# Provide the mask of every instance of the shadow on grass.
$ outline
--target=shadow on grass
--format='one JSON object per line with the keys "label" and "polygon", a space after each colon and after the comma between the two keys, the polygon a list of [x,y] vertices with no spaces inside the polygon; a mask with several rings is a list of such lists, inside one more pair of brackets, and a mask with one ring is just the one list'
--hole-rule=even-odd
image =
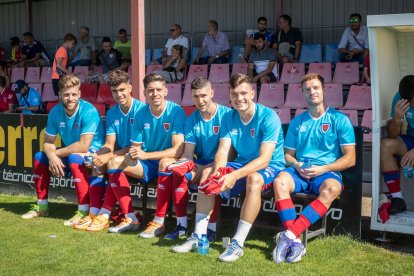
{"label": "shadow on grass", "polygon": [[[63,203],[49,202],[49,217],[52,218],[63,219],[67,219],[71,217],[77,209],[77,205],[67,203]],[[11,203],[0,202],[0,209],[13,213],[19,216],[29,211],[31,203],[32,205],[34,201],[28,200],[27,202]]]}

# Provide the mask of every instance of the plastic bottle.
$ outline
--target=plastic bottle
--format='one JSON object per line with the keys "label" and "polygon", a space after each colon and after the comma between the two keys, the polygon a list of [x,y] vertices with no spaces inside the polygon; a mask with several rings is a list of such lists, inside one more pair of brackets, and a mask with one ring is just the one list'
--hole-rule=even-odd
{"label": "plastic bottle", "polygon": [[412,178],[414,176],[414,172],[412,167],[403,167],[403,172],[404,178],[409,179],[407,178]]}
{"label": "plastic bottle", "polygon": [[209,241],[206,234],[202,234],[202,235],[198,242],[198,253],[202,255],[205,255],[209,253]]}
{"label": "plastic bottle", "polygon": [[304,159],[304,161],[301,167],[302,169],[306,169],[311,167],[312,165],[310,160],[308,159]]}
{"label": "plastic bottle", "polygon": [[[89,166],[89,167],[93,165],[93,163],[94,157],[91,155],[88,154],[84,156],[85,163]],[[92,167],[96,170],[97,173],[101,173],[101,170],[100,172],[99,167],[95,166]]]}

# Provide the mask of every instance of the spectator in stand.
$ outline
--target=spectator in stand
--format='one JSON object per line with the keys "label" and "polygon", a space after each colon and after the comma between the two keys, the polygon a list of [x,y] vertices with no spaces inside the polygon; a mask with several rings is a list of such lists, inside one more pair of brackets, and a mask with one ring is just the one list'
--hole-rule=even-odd
{"label": "spectator in stand", "polygon": [[250,54],[248,69],[248,75],[253,84],[259,82],[260,84],[272,82],[276,82],[276,77],[272,71],[276,63],[277,57],[273,50],[267,47],[267,44],[265,35],[257,32],[254,36],[255,46],[251,55]]}
{"label": "spectator in stand", "polygon": [[187,51],[189,47],[189,43],[187,37],[183,36],[181,32],[182,32],[181,26],[178,24],[173,24],[169,31],[170,31],[171,35],[171,36],[167,41],[163,50],[162,56],[163,57],[159,59],[158,58],[157,63],[165,65],[168,62],[172,55],[172,47],[175,45],[180,45],[183,47],[182,56],[187,59]]}
{"label": "spectator in stand", "polygon": [[15,109],[16,112],[20,112],[23,114],[32,114],[39,113],[42,109],[42,102],[40,94],[34,89],[29,87],[27,83],[23,80],[19,80],[15,82],[16,87],[14,92],[17,93],[17,94],[19,105],[20,106]]}
{"label": "spectator in stand", "polygon": [[67,66],[68,64],[68,52],[75,46],[77,41],[75,36],[69,33],[65,35],[63,44],[57,51],[54,58],[52,69],[52,84],[55,96],[59,96],[59,81],[62,76],[66,75],[70,75],[72,72],[68,70]]}
{"label": "spectator in stand", "polygon": [[368,50],[369,46],[368,41],[368,31],[367,27],[361,24],[361,15],[356,13],[351,14],[349,19],[350,27],[347,27],[344,31],[340,42],[338,46],[338,50],[341,54],[341,62],[353,62],[357,61],[361,64],[363,64],[364,59],[368,54]]}
{"label": "spectator in stand", "polygon": [[81,26],[79,33],[79,39],[75,49],[72,54],[73,59],[70,64],[70,66],[89,66],[96,63],[96,53],[98,49],[95,40],[89,36],[89,28],[85,26]]}
{"label": "spectator in stand", "polygon": [[108,37],[104,37],[102,40],[102,48],[104,49],[97,53],[97,60],[96,65],[102,65],[102,73],[99,73],[92,71],[89,76],[87,81],[93,83],[107,83],[109,74],[110,71],[118,69],[119,70],[126,70],[128,66],[128,63],[122,61],[122,54],[117,50],[112,47],[112,40]]}
{"label": "spectator in stand", "polygon": [[122,60],[129,63],[131,62],[131,41],[132,40],[128,39],[127,32],[125,29],[120,29],[118,33],[118,39],[114,44],[114,49],[118,50],[122,55]]}
{"label": "spectator in stand", "polygon": [[186,69],[187,65],[186,59],[182,56],[183,50],[183,46],[179,45],[174,45],[171,50],[171,56],[167,62],[165,64],[162,70],[156,70],[154,73],[161,75],[165,80],[168,83],[172,83],[183,79],[184,75],[184,70]]}
{"label": "spectator in stand", "polygon": [[10,77],[7,71],[7,67],[6,62],[2,61],[0,61],[0,76],[4,77],[6,80],[5,88],[6,86],[6,88],[10,88],[11,86],[11,82]]}
{"label": "spectator in stand", "polygon": [[22,50],[20,46],[20,40],[17,36],[13,36],[15,37],[10,38],[11,48],[11,56],[10,61],[12,66],[19,63],[22,59],[23,58],[23,54]]}
{"label": "spectator in stand", "polygon": [[303,40],[301,32],[298,28],[292,28],[291,24],[292,22],[290,15],[281,15],[278,22],[279,30],[274,37],[274,42],[273,47],[277,52],[281,67],[279,68],[281,69],[284,63],[294,62],[292,63],[298,62],[299,57]]}
{"label": "spectator in stand", "polygon": [[244,48],[244,54],[240,54],[239,56],[239,60],[244,63],[245,62],[249,60],[250,54],[252,50],[252,48],[255,48],[255,40],[254,38],[256,34],[263,34],[265,37],[266,46],[270,49],[273,42],[273,34],[267,31],[267,18],[265,17],[259,17],[257,21],[258,32],[256,32],[253,34],[248,34],[248,37],[245,38],[244,43],[245,47]]}
{"label": "spectator in stand", "polygon": [[[218,30],[218,23],[214,20],[210,20],[208,23],[208,33],[206,34],[202,43],[202,46],[196,56],[193,63],[198,64],[211,64],[216,63],[214,64],[229,63],[230,48],[228,40],[227,35],[222,32]],[[202,55],[207,48],[209,56],[201,58]]]}
{"label": "spectator in stand", "polygon": [[45,49],[42,44],[38,41],[34,39],[32,32],[27,32],[23,34],[25,43],[23,47],[23,56],[22,61],[18,64],[20,68],[21,67],[32,67],[45,66],[49,66],[51,60]]}
{"label": "spectator in stand", "polygon": [[6,79],[5,77],[0,75],[0,113],[9,113],[13,112],[14,106],[12,105],[17,105],[18,103],[17,98],[15,94],[11,89],[6,87]]}

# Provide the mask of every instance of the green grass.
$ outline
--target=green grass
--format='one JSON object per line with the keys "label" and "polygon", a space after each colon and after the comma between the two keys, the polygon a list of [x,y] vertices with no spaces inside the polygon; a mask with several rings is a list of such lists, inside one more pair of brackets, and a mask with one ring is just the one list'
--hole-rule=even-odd
{"label": "green grass", "polygon": [[[184,254],[173,254],[169,248],[177,242],[157,238],[148,240],[137,238],[136,234],[119,235],[104,233],[93,233],[78,231],[63,226],[63,220],[71,216],[77,206],[61,201],[51,201],[51,217],[23,221],[20,217],[34,201],[34,197],[0,195],[0,275],[131,275],[215,275],[219,274],[240,275],[357,275],[408,275],[414,272],[414,257],[391,251],[344,236],[332,236],[311,241],[308,246],[308,254],[301,263],[290,265],[285,264],[278,266],[271,261],[270,254],[273,249],[272,232],[254,228],[246,243],[244,255],[237,263],[222,263],[216,260],[222,250],[221,243],[216,243],[211,246],[209,255],[201,256],[196,253]],[[231,236],[237,225],[225,225],[221,235]],[[168,229],[172,228],[174,222],[169,221]]]}

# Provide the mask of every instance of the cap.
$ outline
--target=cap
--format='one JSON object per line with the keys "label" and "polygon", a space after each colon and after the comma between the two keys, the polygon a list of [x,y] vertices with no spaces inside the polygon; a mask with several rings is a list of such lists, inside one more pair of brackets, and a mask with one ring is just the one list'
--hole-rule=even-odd
{"label": "cap", "polygon": [[15,93],[20,93],[22,88],[26,86],[28,84],[23,80],[18,80],[14,83],[15,89]]}

